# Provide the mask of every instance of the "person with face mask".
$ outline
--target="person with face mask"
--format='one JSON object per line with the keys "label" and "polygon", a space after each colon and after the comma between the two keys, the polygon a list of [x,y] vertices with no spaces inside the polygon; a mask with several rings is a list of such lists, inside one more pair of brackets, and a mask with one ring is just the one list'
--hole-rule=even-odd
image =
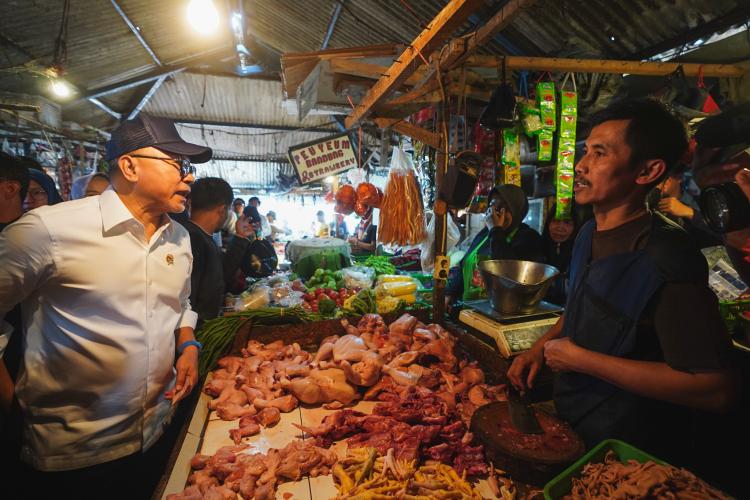
{"label": "person with face mask", "polygon": [[237,233],[232,239],[243,238],[249,241],[249,245],[242,251],[228,251],[224,263],[224,273],[227,278],[232,277],[228,290],[233,293],[239,293],[247,287],[245,281],[246,277],[259,278],[269,276],[276,270],[278,263],[278,258],[270,241],[262,236],[262,217],[256,207],[251,205],[246,206],[237,224]]}
{"label": "person with face mask", "polygon": [[467,252],[457,268],[452,268],[446,292],[446,302],[450,304],[459,300],[465,301],[486,298],[486,292],[478,268],[478,263],[484,260],[508,259],[525,260],[545,263],[541,237],[538,233],[522,222],[528,213],[529,205],[524,192],[520,187],[513,185],[502,185],[494,187],[489,195],[489,205],[485,215],[485,227],[477,234]]}
{"label": "person with face mask", "polygon": [[569,219],[559,219],[555,218],[556,206],[552,205],[548,213],[547,220],[542,236],[544,252],[545,252],[546,263],[557,268],[560,274],[548,290],[545,300],[558,305],[564,305],[566,300],[566,293],[568,282],[568,274],[572,253],[573,246],[578,230],[584,222],[591,217],[589,210],[584,211],[584,207],[576,206],[573,210],[573,216]]}

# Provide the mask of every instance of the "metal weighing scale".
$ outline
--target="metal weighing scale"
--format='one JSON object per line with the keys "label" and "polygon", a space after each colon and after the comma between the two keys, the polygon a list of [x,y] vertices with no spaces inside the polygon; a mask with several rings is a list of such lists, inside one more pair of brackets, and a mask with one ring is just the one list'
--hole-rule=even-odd
{"label": "metal weighing scale", "polygon": [[524,314],[502,314],[493,308],[488,298],[484,300],[472,301],[464,303],[464,308],[459,314],[459,321],[494,341],[501,355],[507,359],[528,349],[556,323],[563,311],[562,307],[544,301],[540,302],[534,311]]}

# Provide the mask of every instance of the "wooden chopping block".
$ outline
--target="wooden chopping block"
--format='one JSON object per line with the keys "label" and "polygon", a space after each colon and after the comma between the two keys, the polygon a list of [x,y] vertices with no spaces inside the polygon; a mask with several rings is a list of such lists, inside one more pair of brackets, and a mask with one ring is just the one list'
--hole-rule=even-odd
{"label": "wooden chopping block", "polygon": [[523,434],[513,427],[507,402],[494,402],[476,409],[471,421],[471,431],[478,440],[484,444],[486,459],[497,467],[509,473],[510,477],[515,480],[541,487],[584,454],[585,448],[584,443],[568,424],[553,416],[535,409],[535,413],[544,434]]}

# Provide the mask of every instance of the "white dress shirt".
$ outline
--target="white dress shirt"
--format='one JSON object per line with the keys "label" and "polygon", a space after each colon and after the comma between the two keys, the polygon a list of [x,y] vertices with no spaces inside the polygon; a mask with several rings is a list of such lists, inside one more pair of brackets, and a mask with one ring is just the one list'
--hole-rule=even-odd
{"label": "white dress shirt", "polygon": [[167,218],[147,243],[143,226],[130,212],[111,188],[100,195],[32,210],[0,234],[0,318],[21,300],[25,332],[24,365],[16,383],[16,394],[25,416],[22,459],[36,468],[47,471],[77,469],[109,461],[149,448],[158,438],[171,415],[171,404],[163,394],[174,385],[175,328],[195,327],[197,316],[189,304],[192,258],[189,235],[183,227]]}

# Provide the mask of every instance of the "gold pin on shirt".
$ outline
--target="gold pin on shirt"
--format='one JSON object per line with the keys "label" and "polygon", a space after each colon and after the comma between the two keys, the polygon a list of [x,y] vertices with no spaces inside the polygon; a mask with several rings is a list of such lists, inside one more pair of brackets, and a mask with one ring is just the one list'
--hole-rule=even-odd
{"label": "gold pin on shirt", "polygon": [[167,265],[171,265],[170,266],[174,264],[174,256],[171,254],[167,254],[166,257],[166,261]]}

